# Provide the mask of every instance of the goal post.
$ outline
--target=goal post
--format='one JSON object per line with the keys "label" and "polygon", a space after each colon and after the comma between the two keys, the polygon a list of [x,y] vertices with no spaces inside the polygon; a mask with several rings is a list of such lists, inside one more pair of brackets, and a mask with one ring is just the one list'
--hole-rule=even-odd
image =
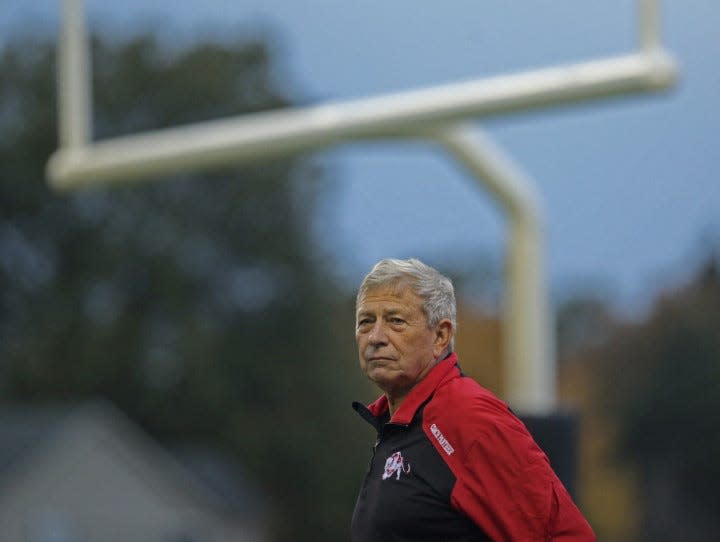
{"label": "goal post", "polygon": [[383,138],[425,139],[437,142],[465,166],[469,173],[504,206],[511,231],[507,260],[504,369],[508,386],[504,393],[514,407],[525,414],[546,414],[555,408],[555,369],[553,336],[544,275],[542,209],[531,179],[492,143],[491,139],[466,121],[635,93],[658,92],[673,86],[677,78],[676,60],[661,46],[658,0],[638,0],[638,51],[619,56],[355,100],[260,113],[96,141],[92,139],[92,100],[89,45],[81,0],[64,0],[58,56],[59,147],[47,162],[48,183],[57,190],[65,191],[93,185],[148,180],[175,172],[213,168],[324,148],[341,142]]}

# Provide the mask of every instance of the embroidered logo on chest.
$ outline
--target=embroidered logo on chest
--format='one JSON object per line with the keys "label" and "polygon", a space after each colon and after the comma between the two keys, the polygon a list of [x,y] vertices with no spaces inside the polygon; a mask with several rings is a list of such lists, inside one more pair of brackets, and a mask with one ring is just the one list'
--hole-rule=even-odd
{"label": "embroidered logo on chest", "polygon": [[409,474],[411,469],[409,464],[406,464],[401,452],[397,451],[387,458],[383,472],[382,479],[385,480],[394,476],[399,480],[402,473]]}

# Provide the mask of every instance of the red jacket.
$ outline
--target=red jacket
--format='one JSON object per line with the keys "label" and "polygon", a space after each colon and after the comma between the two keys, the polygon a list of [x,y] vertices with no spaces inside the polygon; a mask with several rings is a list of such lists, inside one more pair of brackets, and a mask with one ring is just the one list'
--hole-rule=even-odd
{"label": "red jacket", "polygon": [[534,441],[523,424],[501,400],[469,378],[462,375],[454,353],[440,363],[412,389],[391,419],[385,395],[367,407],[354,403],[356,410],[379,430],[370,467],[359,495],[352,523],[352,540],[356,542],[375,542],[435,540],[532,542],[536,541],[581,542],[596,540],[592,530],[551,468],[547,458]]}

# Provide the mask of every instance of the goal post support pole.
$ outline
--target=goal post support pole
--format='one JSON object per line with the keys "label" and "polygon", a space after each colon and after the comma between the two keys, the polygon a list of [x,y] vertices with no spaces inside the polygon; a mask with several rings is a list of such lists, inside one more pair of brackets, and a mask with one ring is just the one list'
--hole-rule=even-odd
{"label": "goal post support pole", "polygon": [[544,244],[544,220],[540,198],[531,179],[487,136],[479,129],[468,124],[451,126],[436,133],[435,138],[453,157],[465,166],[474,179],[484,186],[504,208],[509,224],[509,235],[505,268],[505,281],[503,331],[503,386],[505,399],[519,412],[548,413],[556,408],[553,320],[549,306],[545,287]]}

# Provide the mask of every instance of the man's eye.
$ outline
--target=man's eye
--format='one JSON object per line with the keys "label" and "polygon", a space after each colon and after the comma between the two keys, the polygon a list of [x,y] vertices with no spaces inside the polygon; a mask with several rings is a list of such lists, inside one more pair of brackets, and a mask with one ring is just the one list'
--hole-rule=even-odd
{"label": "man's eye", "polygon": [[389,319],[390,323],[399,325],[405,323],[405,321],[401,318],[398,317],[394,317]]}

